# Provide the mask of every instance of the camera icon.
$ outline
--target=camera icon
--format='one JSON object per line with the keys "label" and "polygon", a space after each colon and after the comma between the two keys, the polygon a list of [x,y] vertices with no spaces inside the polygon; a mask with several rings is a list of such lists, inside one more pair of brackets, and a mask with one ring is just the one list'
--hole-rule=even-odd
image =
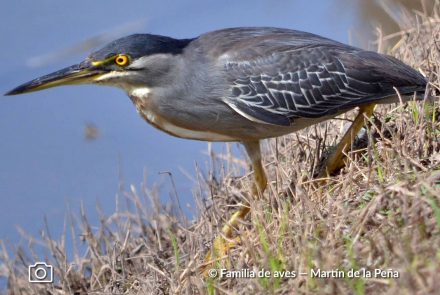
{"label": "camera icon", "polygon": [[35,264],[31,265],[28,266],[29,276],[29,282],[34,283],[52,283],[53,281],[53,269],[52,265],[47,264],[44,262],[36,262]]}

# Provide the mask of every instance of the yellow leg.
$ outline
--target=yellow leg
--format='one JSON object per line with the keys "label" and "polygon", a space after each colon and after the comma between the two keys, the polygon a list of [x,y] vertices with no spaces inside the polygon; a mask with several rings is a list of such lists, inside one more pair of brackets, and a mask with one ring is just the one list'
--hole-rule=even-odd
{"label": "yellow leg", "polygon": [[[210,250],[205,258],[205,262],[202,271],[207,276],[207,268],[216,262],[223,259],[229,249],[235,245],[240,238],[232,239],[234,229],[240,220],[245,218],[250,211],[249,204],[243,204],[240,209],[233,214],[229,220],[223,227],[220,235],[216,237],[213,243],[212,249]],[[253,196],[258,197],[260,193],[263,193],[267,185],[267,179],[261,161],[261,155],[259,141],[248,141],[243,143],[252,162],[254,173],[255,182],[253,186]]]}
{"label": "yellow leg", "polygon": [[354,139],[364,125],[364,121],[365,117],[369,118],[373,113],[374,108],[376,104],[372,104],[361,107],[357,116],[354,121],[341,140],[337,146],[335,151],[328,157],[325,164],[319,173],[318,178],[326,177],[344,166],[343,158],[344,154],[343,153],[345,149],[351,145]]}
{"label": "yellow leg", "polygon": [[253,193],[257,198],[259,193],[263,193],[267,185],[267,179],[261,160],[261,154],[259,141],[251,141],[249,142],[245,142],[243,143],[249,156],[251,160],[254,173],[255,183],[253,187]]}

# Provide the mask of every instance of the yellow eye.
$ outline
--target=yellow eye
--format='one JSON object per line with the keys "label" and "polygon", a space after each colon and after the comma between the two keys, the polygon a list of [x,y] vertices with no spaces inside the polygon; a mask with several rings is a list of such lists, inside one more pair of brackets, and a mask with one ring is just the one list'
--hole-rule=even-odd
{"label": "yellow eye", "polygon": [[129,61],[129,57],[126,55],[121,54],[121,55],[116,56],[115,61],[115,63],[119,66],[124,66],[128,65]]}

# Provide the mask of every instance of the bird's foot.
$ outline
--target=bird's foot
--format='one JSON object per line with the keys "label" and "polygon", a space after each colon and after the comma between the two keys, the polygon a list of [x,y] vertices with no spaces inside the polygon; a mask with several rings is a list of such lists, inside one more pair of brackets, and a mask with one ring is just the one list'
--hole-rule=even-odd
{"label": "bird's foot", "polygon": [[231,268],[231,263],[228,258],[229,251],[236,246],[241,243],[241,238],[238,236],[234,238],[226,238],[223,236],[217,236],[214,240],[211,248],[205,257],[204,262],[200,268],[200,273],[206,278],[216,278],[217,275],[212,274],[217,274],[216,270],[214,273],[210,270],[215,269],[227,269]]}
{"label": "bird's foot", "polygon": [[242,205],[239,210],[234,213],[229,220],[223,227],[220,235],[215,238],[212,246],[210,250],[207,254],[204,261],[203,265],[199,268],[201,273],[206,277],[210,277],[209,270],[211,269],[226,268],[230,268],[230,261],[226,259],[228,255],[229,250],[239,244],[241,240],[239,236],[233,238],[233,232],[239,221],[243,219],[250,211],[250,207],[246,205]]}

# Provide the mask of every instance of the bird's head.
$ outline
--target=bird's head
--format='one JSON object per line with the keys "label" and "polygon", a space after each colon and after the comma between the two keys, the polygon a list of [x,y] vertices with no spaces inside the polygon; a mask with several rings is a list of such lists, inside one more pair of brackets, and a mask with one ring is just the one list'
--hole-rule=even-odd
{"label": "bird's head", "polygon": [[108,44],[98,51],[94,52],[79,64],[73,65],[52,73],[32,80],[17,87],[4,95],[14,95],[41,90],[53,87],[65,85],[90,84],[100,84],[119,87],[127,91],[131,91],[137,87],[151,87],[167,73],[172,65],[172,56],[180,54],[184,48],[191,40],[187,39],[180,40],[162,36],[147,34],[136,34],[118,39]]}

